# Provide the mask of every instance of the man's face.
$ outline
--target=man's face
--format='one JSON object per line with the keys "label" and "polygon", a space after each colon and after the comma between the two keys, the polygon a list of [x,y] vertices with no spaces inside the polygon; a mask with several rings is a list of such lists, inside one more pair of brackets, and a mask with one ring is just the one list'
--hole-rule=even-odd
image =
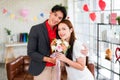
{"label": "man's face", "polygon": [[63,18],[63,13],[61,11],[57,11],[55,12],[51,12],[50,15],[48,22],[51,27],[52,25],[52,27],[58,24]]}

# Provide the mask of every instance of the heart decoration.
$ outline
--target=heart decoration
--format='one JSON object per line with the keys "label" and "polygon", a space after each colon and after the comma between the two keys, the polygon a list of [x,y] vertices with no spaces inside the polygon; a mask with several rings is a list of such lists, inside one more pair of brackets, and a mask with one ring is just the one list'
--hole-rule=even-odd
{"label": "heart decoration", "polygon": [[68,16],[65,18],[69,20],[71,18]]}
{"label": "heart decoration", "polygon": [[88,6],[86,5],[88,4],[84,4],[83,9],[84,11],[88,12],[89,10]]}
{"label": "heart decoration", "polygon": [[99,6],[102,11],[104,11],[105,7],[106,7],[106,3],[102,0],[99,0]]}
{"label": "heart decoration", "polygon": [[22,9],[20,10],[20,14],[23,18],[24,17],[28,16],[29,12],[28,9]]}
{"label": "heart decoration", "polygon": [[40,16],[43,17],[44,17],[44,13],[40,13]]}
{"label": "heart decoration", "polygon": [[116,62],[119,61],[120,57],[119,53],[118,53],[120,50],[120,48],[118,46],[115,51],[116,61]]}
{"label": "heart decoration", "polygon": [[7,11],[4,7],[3,12],[3,14],[7,13]]}
{"label": "heart decoration", "polygon": [[92,21],[95,21],[96,17],[96,14],[93,12],[94,13],[90,13],[89,16]]}

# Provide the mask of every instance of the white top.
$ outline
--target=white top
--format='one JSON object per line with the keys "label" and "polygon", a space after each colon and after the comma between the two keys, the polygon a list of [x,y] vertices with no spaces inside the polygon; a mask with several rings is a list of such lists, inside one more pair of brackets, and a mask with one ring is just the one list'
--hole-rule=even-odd
{"label": "white top", "polygon": [[[86,66],[83,71],[81,71],[72,67],[68,66],[70,67],[66,66],[67,73],[68,77],[68,80],[94,80],[94,78],[92,74],[88,69]],[[76,40],[73,47],[73,61],[76,61],[77,58],[82,57],[87,57],[81,53],[80,52],[80,48],[82,48],[82,43]]]}

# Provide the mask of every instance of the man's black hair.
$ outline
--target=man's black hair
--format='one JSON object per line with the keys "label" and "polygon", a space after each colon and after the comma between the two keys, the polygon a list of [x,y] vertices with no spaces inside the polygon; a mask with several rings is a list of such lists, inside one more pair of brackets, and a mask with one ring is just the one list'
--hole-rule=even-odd
{"label": "man's black hair", "polygon": [[56,5],[52,7],[54,8],[51,9],[52,12],[61,11],[63,14],[63,19],[65,19],[67,15],[67,12],[65,7],[60,5]]}

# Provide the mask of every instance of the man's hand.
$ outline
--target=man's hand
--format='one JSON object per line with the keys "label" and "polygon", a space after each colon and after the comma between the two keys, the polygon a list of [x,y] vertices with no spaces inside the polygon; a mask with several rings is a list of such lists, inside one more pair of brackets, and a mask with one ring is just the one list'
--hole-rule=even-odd
{"label": "man's hand", "polygon": [[49,57],[45,57],[44,56],[43,61],[48,62],[55,64],[56,62],[56,58]]}
{"label": "man's hand", "polygon": [[85,44],[82,45],[83,47],[84,48],[80,50],[81,53],[86,56],[88,55],[88,49]]}

